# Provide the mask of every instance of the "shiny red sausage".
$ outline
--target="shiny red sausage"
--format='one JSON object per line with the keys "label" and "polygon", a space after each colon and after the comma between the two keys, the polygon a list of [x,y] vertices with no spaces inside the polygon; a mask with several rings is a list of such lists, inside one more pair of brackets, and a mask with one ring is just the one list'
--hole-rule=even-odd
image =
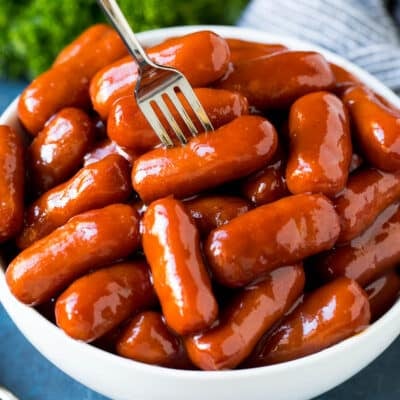
{"label": "shiny red sausage", "polygon": [[255,42],[244,40],[239,39],[227,38],[226,41],[229,47],[231,55],[230,60],[233,64],[237,64],[243,62],[248,62],[249,60],[257,58],[275,53],[284,51],[288,50],[286,46],[279,44],[270,44]]}
{"label": "shiny red sausage", "polygon": [[73,282],[58,298],[55,305],[56,324],[74,339],[90,342],[109,332],[129,317],[141,309],[153,306],[156,302],[156,297],[152,286],[148,266],[144,261],[131,261],[118,263],[101,269],[84,276]]}
{"label": "shiny red sausage", "polygon": [[354,135],[361,148],[363,156],[374,166],[385,171],[392,172],[400,170],[400,110],[395,110],[382,103],[374,93],[361,85],[347,89],[342,99],[349,109],[354,127]]}
{"label": "shiny red sausage", "polygon": [[94,127],[91,120],[87,114],[79,109],[71,108],[66,108],[57,113],[54,117],[35,138],[30,145],[28,149],[28,166],[31,180],[34,187],[34,192],[40,194],[63,182],[69,178],[81,167],[84,156],[94,141]]}
{"label": "shiny red sausage", "polygon": [[344,188],[347,180],[352,153],[352,147],[348,114],[341,100],[331,93],[325,92],[316,92],[306,95],[297,100],[290,109],[289,124],[290,148],[286,171],[286,182],[290,191],[294,194],[310,192],[317,193],[322,193],[328,196],[332,196]]}
{"label": "shiny red sausage", "polygon": [[239,365],[251,352],[265,332],[275,324],[293,304],[303,291],[305,280],[303,269],[299,264],[280,268],[268,274],[266,278],[242,289],[222,313],[218,323],[213,325],[211,329],[202,333],[185,337],[185,345],[189,356],[193,363],[203,370],[213,370],[232,369]]}
{"label": "shiny red sausage", "polygon": [[248,175],[266,165],[273,155],[277,147],[277,134],[272,124],[262,117],[254,116],[242,116],[212,133],[204,133],[193,139],[186,145],[167,149],[161,148],[153,150],[139,157],[134,164],[132,175],[133,186],[144,202],[148,203],[156,199],[172,194],[179,198],[183,198],[232,180]]}
{"label": "shiny red sausage", "polygon": [[89,86],[90,81],[97,71],[127,54],[127,50],[118,34],[110,28],[94,45],[89,46],[77,56],[56,65],[36,78],[23,92],[18,102],[18,116],[29,133],[35,135],[42,130],[46,122],[57,112],[66,107],[77,107],[90,108]]}
{"label": "shiny red sausage", "polygon": [[[143,114],[139,109],[134,97],[131,95],[120,98],[116,100],[111,109],[109,114],[107,126],[108,137],[120,145],[134,150],[136,153],[141,154],[151,149],[160,144],[159,139],[147,121]],[[237,117],[248,113],[248,103],[246,98],[238,93],[222,90],[207,88],[194,89],[195,93],[209,117],[214,129],[226,124]],[[177,112],[172,108],[172,114],[187,137],[190,137],[190,133],[185,125],[181,122]],[[190,107],[186,107],[189,116],[195,123],[199,132],[203,132],[204,130]],[[166,129],[171,138],[176,138],[169,124]],[[182,104],[186,104],[183,97],[179,92],[178,97]]]}
{"label": "shiny red sausage", "polygon": [[387,173],[371,168],[366,168],[356,172],[350,176],[345,189],[333,200],[335,207],[340,219],[341,231],[339,236],[338,243],[345,243],[353,239],[358,236],[369,227],[383,210],[395,201],[400,199],[400,172],[394,173]]}
{"label": "shiny red sausage", "polygon": [[395,270],[391,270],[384,275],[367,286],[365,288],[370,304],[371,312],[371,322],[375,321],[385,314],[392,306],[400,296],[400,276]]}
{"label": "shiny red sausage", "polygon": [[240,186],[240,190],[243,196],[257,206],[269,203],[280,199],[290,194],[287,188],[285,176],[286,160],[282,151],[278,146],[278,148],[273,159],[269,165],[257,172],[244,179]]}
{"label": "shiny red sausage", "polygon": [[333,345],[365,329],[370,321],[370,309],[368,299],[362,288],[354,281],[347,278],[340,278],[316,290],[309,295],[305,299],[275,330],[266,340],[262,347],[253,358],[249,366],[261,366],[279,363],[296,359],[315,353]]}
{"label": "shiny red sausage", "polygon": [[129,163],[119,155],[110,155],[104,159],[80,170],[68,181],[45,193],[26,210],[24,227],[17,241],[18,246],[23,249],[50,233],[58,227],[64,224],[72,217],[83,212],[102,207],[111,204],[125,201],[132,192],[129,177]]}
{"label": "shiny red sausage", "polygon": [[217,317],[218,307],[212,291],[209,277],[201,256],[199,234],[189,215],[180,201],[167,197],[150,204],[143,218],[143,233],[142,237],[143,249],[152,271],[154,287],[160,301],[164,316],[169,327],[179,334],[184,335],[202,330],[210,326]]}
{"label": "shiny red sausage", "polygon": [[338,65],[333,63],[329,63],[335,78],[335,85],[334,92],[340,95],[348,88],[354,85],[358,85],[362,82],[351,73],[342,67]]}
{"label": "shiny red sausage", "polygon": [[[213,32],[207,31],[199,31],[175,38],[169,39],[160,44],[147,49],[147,53],[152,60],[158,64],[174,67],[183,73],[193,87],[203,87],[208,85],[223,76],[227,69],[230,56],[229,48],[225,40]],[[106,119],[114,101],[124,96],[132,95],[138,78],[138,68],[136,63],[130,55],[110,65],[109,65],[97,73],[91,82],[90,91],[93,106],[103,119]]]}
{"label": "shiny red sausage", "polygon": [[305,258],[322,251],[330,249],[334,244],[339,234],[339,221],[332,204],[324,195],[303,194],[288,197],[252,210],[245,214],[234,219],[226,225],[211,232],[205,245],[205,251],[216,280],[227,286],[242,286],[277,267],[301,261]]}
{"label": "shiny red sausage", "polygon": [[95,24],[87,29],[72,42],[68,45],[59,53],[54,62],[53,65],[54,66],[68,62],[73,61],[78,64],[80,57],[84,56],[85,52],[92,51],[94,46],[103,38],[105,34],[109,33],[111,30],[110,26],[103,24]]}
{"label": "shiny red sausage", "polygon": [[10,127],[0,125],[0,243],[8,240],[16,236],[22,227],[24,210],[24,179],[25,175],[24,168],[24,149],[21,137]]}
{"label": "shiny red sausage", "polygon": [[119,155],[126,159],[131,166],[137,157],[137,156],[134,152],[128,149],[124,148],[120,146],[116,143],[108,139],[104,139],[96,144],[90,151],[85,154],[83,166],[86,167],[103,159],[112,154]]}
{"label": "shiny red sausage", "polygon": [[149,364],[172,368],[188,368],[190,363],[184,348],[181,339],[172,332],[167,326],[161,313],[153,311],[144,311],[135,316],[129,324],[124,329],[116,343],[116,352],[121,356]]}
{"label": "shiny red sausage", "polygon": [[278,53],[241,63],[229,74],[218,83],[217,87],[229,90],[237,91],[247,97],[249,104],[259,109],[286,108],[298,98],[308,93],[320,90],[328,90],[334,86],[334,76],[328,63],[323,56],[314,52],[292,51]]}
{"label": "shiny red sausage", "polygon": [[325,254],[321,255],[315,265],[315,273],[319,275],[323,280],[331,280],[340,276],[345,276],[355,280],[363,287],[382,276],[385,272],[393,268],[400,263],[400,209],[399,202],[388,207],[362,235],[354,239],[347,245],[333,249]]}
{"label": "shiny red sausage", "polygon": [[184,202],[186,208],[189,212],[199,231],[202,235],[206,235],[214,229],[224,225],[234,218],[239,216],[249,211],[251,207],[247,201],[239,197],[217,195],[203,196]]}
{"label": "shiny red sausage", "polygon": [[23,251],[11,262],[6,271],[6,280],[11,291],[18,300],[29,305],[36,305],[47,301],[79,277],[91,270],[110,263],[129,255],[137,248],[139,241],[139,224],[138,215],[131,206],[120,204],[115,204],[104,208],[90,211],[71,218],[67,223]]}

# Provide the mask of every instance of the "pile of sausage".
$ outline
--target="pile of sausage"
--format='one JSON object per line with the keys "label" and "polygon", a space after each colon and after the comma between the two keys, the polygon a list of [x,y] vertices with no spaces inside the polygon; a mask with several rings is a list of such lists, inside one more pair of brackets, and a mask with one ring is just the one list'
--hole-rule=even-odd
{"label": "pile of sausage", "polygon": [[[19,99],[18,116],[30,139],[27,146],[10,127],[0,126],[0,239],[6,246],[17,245],[5,274],[11,292],[19,301],[39,308],[71,337],[101,346],[128,358],[165,367],[212,370],[262,366],[292,360],[321,350],[360,332],[388,310],[400,293],[400,278],[396,269],[400,259],[400,111],[360,82],[357,78],[313,51],[291,51],[282,45],[253,43],[235,39],[223,39],[213,32],[201,31],[170,39],[146,50],[156,63],[175,67],[186,75],[214,125],[216,132],[200,134],[184,146],[163,148],[138,107],[132,93],[138,78],[138,68],[114,30],[102,24],[90,28],[60,53],[53,66],[29,85]],[[173,110],[184,131],[185,126]]]}

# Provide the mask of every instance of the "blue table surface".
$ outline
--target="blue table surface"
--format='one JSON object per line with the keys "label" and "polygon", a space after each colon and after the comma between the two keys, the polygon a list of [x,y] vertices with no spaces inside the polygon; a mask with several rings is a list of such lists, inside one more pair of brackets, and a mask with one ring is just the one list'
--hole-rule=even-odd
{"label": "blue table surface", "polygon": [[[10,319],[2,306],[0,304],[0,384],[9,388],[22,400],[100,400],[106,398],[90,390],[73,380],[51,364],[25,339]],[[346,399],[359,400],[400,400],[400,337],[374,362],[358,374],[340,386],[321,396],[316,400],[342,400]],[[22,89],[24,84],[16,82],[0,81],[0,114],[11,101]]]}

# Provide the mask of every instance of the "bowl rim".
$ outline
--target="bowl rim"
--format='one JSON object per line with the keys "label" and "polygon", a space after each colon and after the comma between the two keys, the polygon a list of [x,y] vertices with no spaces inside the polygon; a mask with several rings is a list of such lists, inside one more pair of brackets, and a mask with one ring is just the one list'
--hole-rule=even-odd
{"label": "bowl rim", "polygon": [[[131,368],[133,373],[135,370],[154,375],[172,376],[183,380],[195,378],[201,380],[223,380],[227,378],[244,379],[250,376],[255,377],[260,375],[264,377],[290,369],[297,369],[322,361],[329,362],[330,357],[339,352],[345,353],[351,350],[354,345],[361,346],[368,345],[369,339],[395,325],[400,317],[400,299],[382,317],[360,333],[319,352],[294,360],[278,364],[261,367],[219,371],[178,370],[151,365],[128,359],[122,357],[68,337],[63,331],[44,317],[36,310],[17,301],[10,292],[6,283],[3,269],[5,262],[0,261],[0,300],[5,309],[20,331],[26,336],[30,343],[55,364],[59,366],[35,341],[29,330],[30,323],[38,325],[39,330],[46,330],[53,340],[64,343],[69,349],[79,351],[83,357],[101,358],[112,367]],[[140,41],[150,45],[168,37],[181,35],[200,30],[211,30],[224,37],[244,39],[264,43],[282,43],[293,49],[313,50],[321,53],[330,61],[342,66],[359,78],[378,93],[396,106],[400,108],[400,98],[382,83],[365,71],[340,56],[318,46],[289,36],[273,34],[260,30],[238,27],[218,25],[194,25],[190,26],[155,29],[137,34]],[[0,124],[6,124],[19,125],[16,113],[19,96],[6,109],[0,117]],[[388,344],[382,345],[374,359],[394,340],[400,332],[400,325],[397,334],[393,336]]]}

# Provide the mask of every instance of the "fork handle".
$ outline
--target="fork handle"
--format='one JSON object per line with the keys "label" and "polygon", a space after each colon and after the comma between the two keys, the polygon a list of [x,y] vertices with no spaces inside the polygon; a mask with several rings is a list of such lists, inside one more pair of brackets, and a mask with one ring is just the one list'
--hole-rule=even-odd
{"label": "fork handle", "polygon": [[115,0],[97,0],[98,3],[102,8],[110,20],[112,24],[117,31],[128,48],[132,55],[136,60],[138,64],[140,69],[142,69],[151,63],[146,54],[143,48],[140,44],[127,21],[121,10],[119,6]]}

